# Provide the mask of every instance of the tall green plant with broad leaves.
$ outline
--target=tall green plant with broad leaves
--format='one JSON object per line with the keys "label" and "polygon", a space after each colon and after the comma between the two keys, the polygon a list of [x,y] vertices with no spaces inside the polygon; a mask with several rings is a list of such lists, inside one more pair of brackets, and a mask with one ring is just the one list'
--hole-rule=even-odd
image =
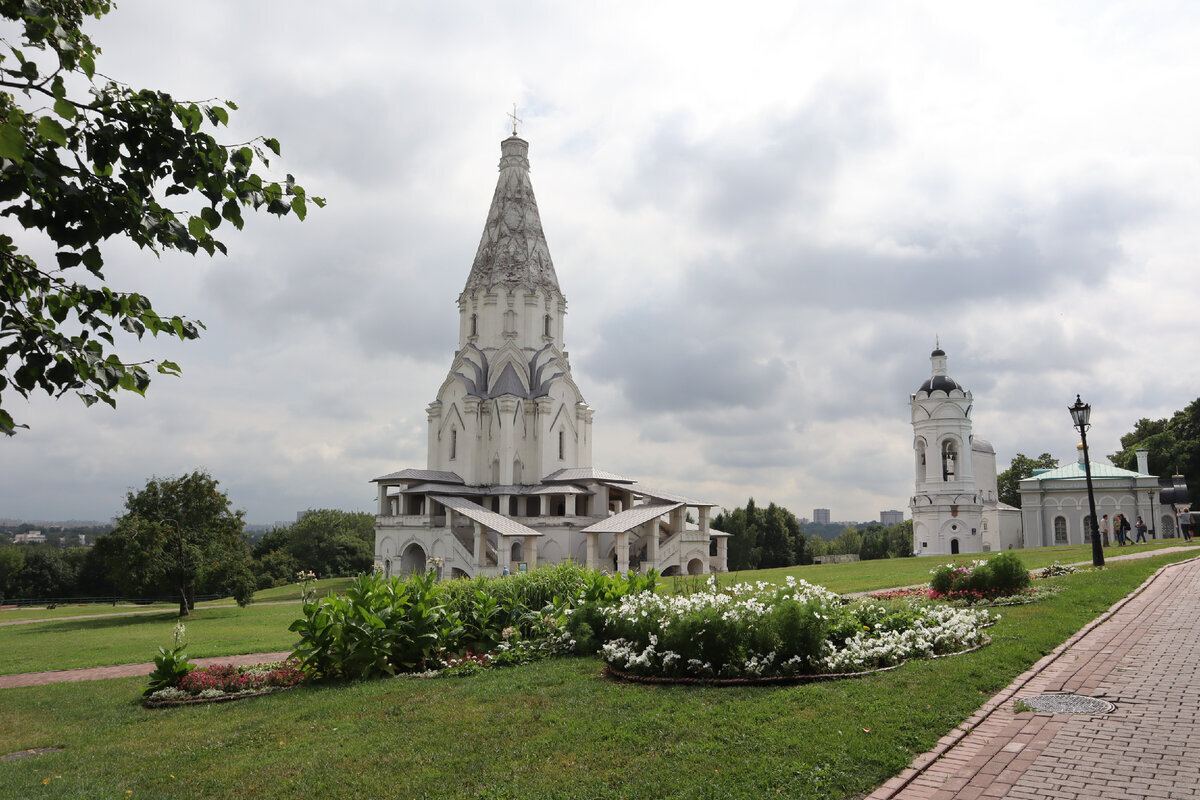
{"label": "tall green plant with broad leaves", "polygon": [[303,618],[293,622],[289,629],[301,635],[293,656],[300,659],[303,669],[317,677],[335,679],[363,679],[395,674],[420,668],[438,650],[457,643],[462,631],[458,617],[447,609],[435,574],[431,572],[406,578],[385,578],[379,574],[364,575],[356,579],[343,595],[333,595],[303,605]]}
{"label": "tall green plant with broad leaves", "polygon": [[186,627],[181,623],[175,625],[173,633],[173,647],[169,649],[159,646],[158,655],[154,658],[155,668],[150,675],[143,695],[148,696],[161,689],[178,687],[183,679],[193,668],[185,651],[186,645]]}

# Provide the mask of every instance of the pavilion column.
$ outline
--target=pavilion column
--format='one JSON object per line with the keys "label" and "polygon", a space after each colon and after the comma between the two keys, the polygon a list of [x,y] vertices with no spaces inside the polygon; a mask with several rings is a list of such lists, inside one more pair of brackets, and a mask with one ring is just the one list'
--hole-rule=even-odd
{"label": "pavilion column", "polygon": [[530,570],[536,569],[537,561],[538,553],[537,549],[539,536],[527,536],[525,539],[525,556]]}
{"label": "pavilion column", "polygon": [[655,569],[660,569],[658,561],[659,544],[658,539],[658,520],[654,518],[643,525],[647,539],[647,559],[649,563],[649,567]]}
{"label": "pavilion column", "polygon": [[599,569],[598,562],[598,538],[599,534],[595,532],[587,532],[586,565],[589,569]]}
{"label": "pavilion column", "polygon": [[378,484],[378,514],[381,516],[389,516],[389,511],[387,493],[387,486],[382,482]]}
{"label": "pavilion column", "polygon": [[727,559],[728,537],[719,537],[717,540],[717,550],[718,568],[720,572],[728,572]]}
{"label": "pavilion column", "polygon": [[498,545],[498,564],[502,574],[506,568],[511,574],[511,545],[508,538],[498,532],[497,547]]}
{"label": "pavilion column", "polygon": [[621,531],[616,534],[616,541],[617,571],[621,573],[629,573],[629,552],[628,531]]}
{"label": "pavilion column", "polygon": [[699,527],[700,531],[707,534],[709,530],[709,520],[711,508],[706,506],[700,506],[698,510]]}
{"label": "pavilion column", "polygon": [[478,522],[474,522],[475,544],[475,566],[480,569],[486,565],[486,538],[483,526]]}

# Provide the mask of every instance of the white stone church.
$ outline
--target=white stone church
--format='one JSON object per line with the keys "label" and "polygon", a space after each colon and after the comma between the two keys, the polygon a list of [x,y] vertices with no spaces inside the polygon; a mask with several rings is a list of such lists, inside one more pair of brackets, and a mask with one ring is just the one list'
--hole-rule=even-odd
{"label": "white stone church", "polygon": [[946,353],[938,346],[931,354],[932,374],[910,398],[915,466],[915,492],[910,502],[913,524],[913,550],[916,555],[942,555],[1007,550],[1023,546],[1020,509],[999,502],[995,451],[990,443],[974,435],[971,417],[974,401],[973,395],[948,375]]}
{"label": "white stone church", "polygon": [[431,563],[447,578],[523,571],[572,559],[595,568],[619,571],[654,568],[664,574],[700,574],[726,570],[727,535],[709,527],[712,504],[658,491],[592,466],[593,413],[572,377],[564,340],[565,303],[550,255],[529,176],[528,143],[515,134],[501,143],[499,177],[477,254],[458,301],[459,345],[448,374],[429,409],[427,467],[405,469],[377,478],[378,504],[375,531],[375,562],[386,575],[424,571]]}
{"label": "white stone church", "polygon": [[[948,555],[1090,542],[1090,517],[1081,444],[1076,462],[1050,470],[1038,470],[1018,483],[1021,509],[999,502],[995,451],[990,443],[973,435],[973,394],[947,375],[947,355],[939,346],[931,354],[932,374],[910,398],[915,464],[915,492],[910,501],[913,523],[914,551],[915,555]],[[1175,507],[1161,504],[1162,481],[1147,471],[1148,451],[1139,450],[1137,472],[1095,463],[1090,464],[1097,515],[1125,514],[1131,521],[1142,515],[1153,538],[1175,536]]]}

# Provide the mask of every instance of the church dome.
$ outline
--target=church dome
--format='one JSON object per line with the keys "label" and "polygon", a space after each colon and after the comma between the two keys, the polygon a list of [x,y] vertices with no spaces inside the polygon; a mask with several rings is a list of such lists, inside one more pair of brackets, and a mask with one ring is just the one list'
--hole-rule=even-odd
{"label": "church dome", "polygon": [[947,371],[948,356],[938,345],[932,352],[930,356],[932,366],[931,377],[922,384],[917,393],[928,395],[935,391],[941,391],[948,394],[955,390],[965,393],[965,388],[948,376]]}
{"label": "church dome", "polygon": [[934,391],[943,391],[948,393],[953,390],[964,391],[962,386],[948,376],[942,375],[935,375],[928,379],[923,383],[918,391],[928,394]]}

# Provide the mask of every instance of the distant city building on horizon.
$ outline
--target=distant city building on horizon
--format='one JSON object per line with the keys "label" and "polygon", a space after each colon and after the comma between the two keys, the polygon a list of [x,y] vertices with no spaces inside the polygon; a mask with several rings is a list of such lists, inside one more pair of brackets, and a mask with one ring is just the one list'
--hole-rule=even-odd
{"label": "distant city building on horizon", "polygon": [[830,509],[826,508],[813,508],[813,523],[826,524],[830,523]]}
{"label": "distant city building on horizon", "polygon": [[880,511],[879,518],[882,525],[886,527],[902,524],[904,521],[904,512],[900,510],[888,510],[886,511]]}

